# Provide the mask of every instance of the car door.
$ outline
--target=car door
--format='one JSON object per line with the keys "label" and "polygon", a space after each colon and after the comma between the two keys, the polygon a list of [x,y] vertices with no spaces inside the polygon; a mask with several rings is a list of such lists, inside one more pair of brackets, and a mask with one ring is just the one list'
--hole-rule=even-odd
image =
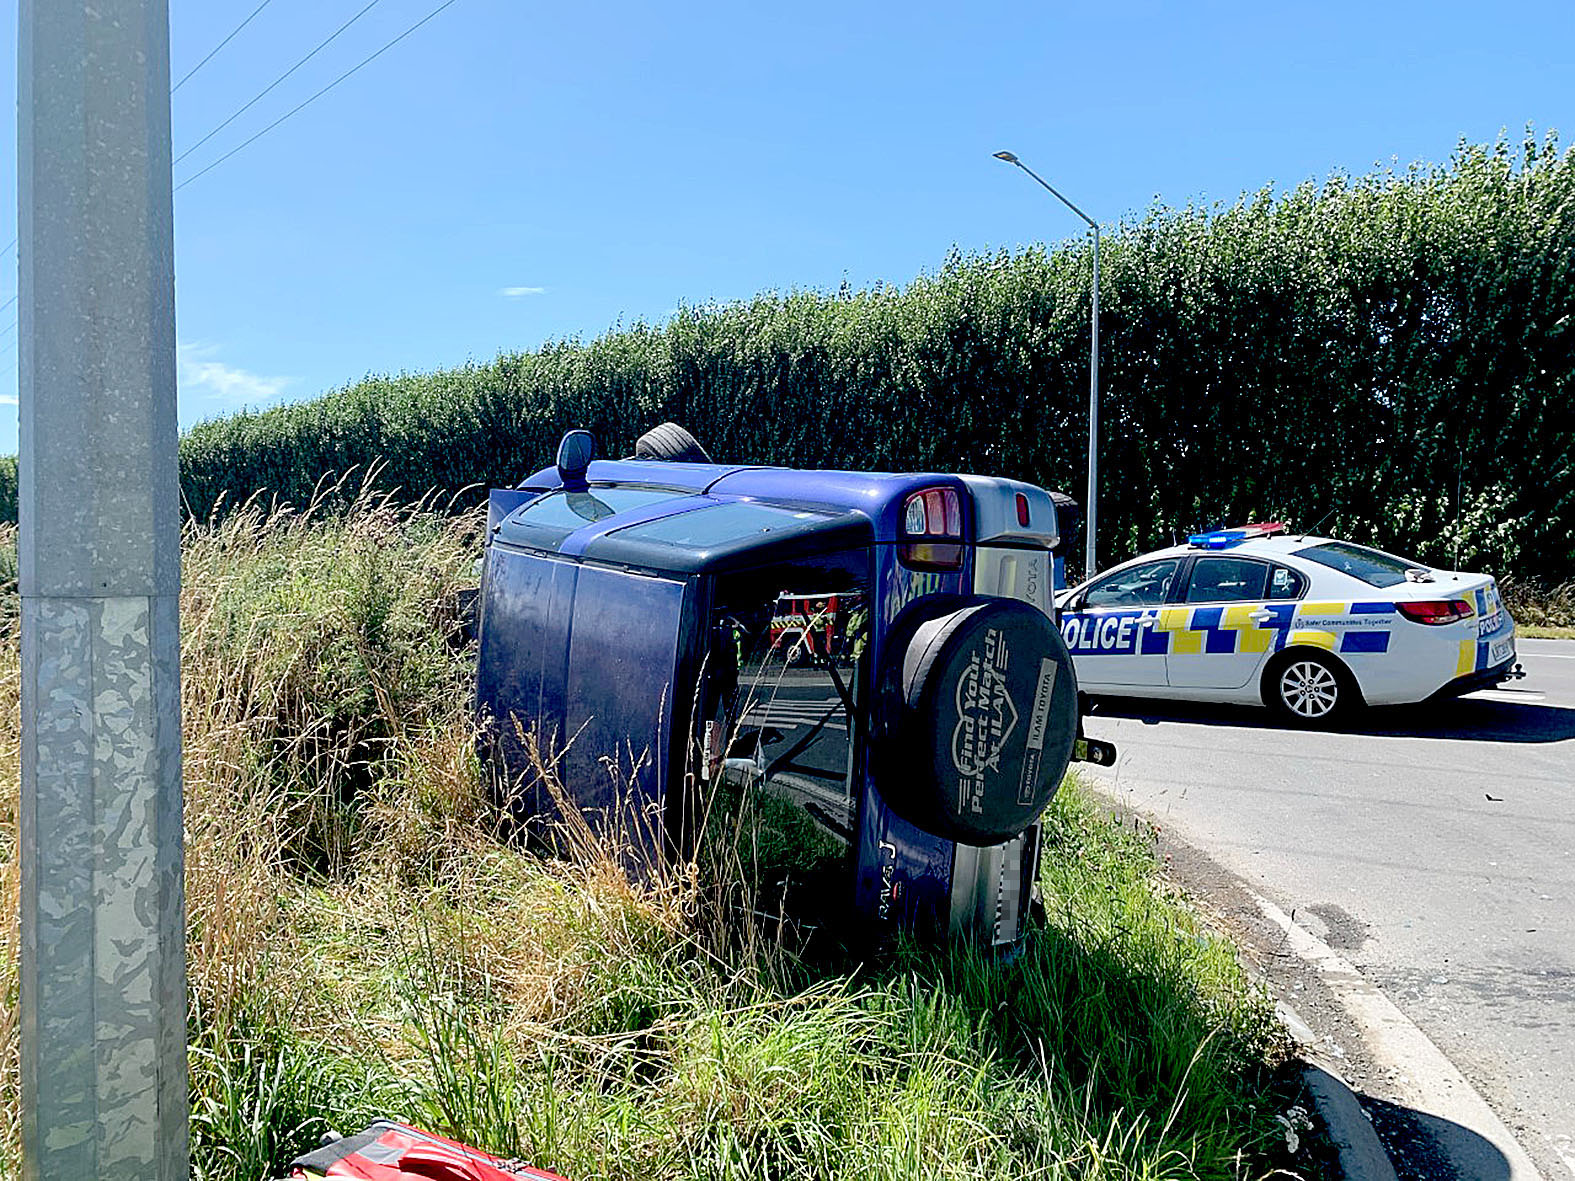
{"label": "car door", "polygon": [[[1240,689],[1253,681],[1291,615],[1284,601],[1301,591],[1300,576],[1282,566],[1258,558],[1232,554],[1206,554],[1194,558],[1177,606],[1169,609],[1177,622],[1167,657],[1168,684],[1174,688]],[[1282,604],[1274,607],[1271,597]]]}
{"label": "car door", "polygon": [[1074,661],[1080,688],[1096,691],[1102,687],[1164,686],[1166,682],[1165,634],[1156,631],[1161,609],[1168,599],[1183,561],[1181,557],[1170,557],[1118,569],[1093,581],[1072,600],[1072,605],[1061,613],[1061,629]]}

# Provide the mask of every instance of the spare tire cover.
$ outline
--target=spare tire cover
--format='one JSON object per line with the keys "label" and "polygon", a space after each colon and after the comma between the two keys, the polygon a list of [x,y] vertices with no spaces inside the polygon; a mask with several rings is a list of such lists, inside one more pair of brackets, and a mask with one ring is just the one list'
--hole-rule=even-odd
{"label": "spare tire cover", "polygon": [[1019,834],[1035,822],[1052,799],[1067,769],[1078,727],[1078,689],[1070,655],[1056,627],[1041,611],[1016,599],[980,599],[918,623],[883,664],[878,772],[882,797],[900,817],[936,835],[975,845],[995,845]]}

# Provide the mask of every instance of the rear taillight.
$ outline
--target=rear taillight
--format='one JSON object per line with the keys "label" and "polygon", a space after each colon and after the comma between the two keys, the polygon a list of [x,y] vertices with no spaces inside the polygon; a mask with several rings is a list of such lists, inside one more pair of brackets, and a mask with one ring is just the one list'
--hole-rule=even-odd
{"label": "rear taillight", "polygon": [[1470,618],[1473,612],[1471,604],[1463,599],[1429,600],[1396,603],[1396,607],[1404,617],[1414,622],[1427,625],[1444,625]]}
{"label": "rear taillight", "polygon": [[1018,525],[1023,528],[1027,528],[1030,524],[1030,508],[1027,496],[1022,493],[1017,493],[1015,497],[1016,513]]}
{"label": "rear taillight", "polygon": [[904,564],[915,568],[937,570],[955,570],[961,568],[963,561],[963,524],[961,499],[958,490],[951,488],[932,488],[910,495],[902,508],[903,537],[899,547],[899,557]]}

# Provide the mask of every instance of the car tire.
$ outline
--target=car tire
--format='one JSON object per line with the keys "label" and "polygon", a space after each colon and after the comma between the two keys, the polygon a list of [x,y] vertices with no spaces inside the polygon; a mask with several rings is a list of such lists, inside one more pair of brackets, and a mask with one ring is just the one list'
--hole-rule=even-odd
{"label": "car tire", "polygon": [[1349,670],[1338,660],[1317,649],[1297,648],[1282,653],[1273,660],[1263,675],[1262,692],[1265,703],[1280,719],[1302,727],[1328,726],[1343,718],[1361,704],[1359,690]]}
{"label": "car tire", "polygon": [[713,460],[691,433],[676,423],[667,422],[654,427],[639,438],[636,444],[635,455],[636,459],[709,464]]}

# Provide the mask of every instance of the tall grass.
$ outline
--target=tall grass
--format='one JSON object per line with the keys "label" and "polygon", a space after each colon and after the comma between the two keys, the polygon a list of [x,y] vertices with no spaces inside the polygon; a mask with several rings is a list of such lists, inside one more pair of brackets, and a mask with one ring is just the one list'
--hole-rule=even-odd
{"label": "tall grass", "polygon": [[1533,580],[1511,578],[1503,581],[1500,587],[1506,605],[1517,624],[1539,628],[1556,629],[1575,629],[1575,579],[1555,586]]}
{"label": "tall grass", "polygon": [[[1051,812],[1044,883],[1049,921],[1009,963],[973,951],[906,946],[879,962],[808,960],[769,923],[752,927],[736,894],[684,865],[635,884],[621,870],[618,842],[583,829],[562,858],[540,859],[505,840],[478,762],[467,708],[471,655],[454,639],[443,603],[470,579],[477,524],[348,490],[348,511],[272,511],[253,505],[186,532],[183,603],[193,1161],[196,1177],[227,1181],[268,1177],[330,1127],[346,1131],[384,1113],[580,1178],[1249,1178],[1277,1162],[1273,1068],[1279,1047],[1267,1002],[1244,978],[1229,948],[1159,883],[1146,837],[1115,824],[1070,786]],[[0,804],[4,905],[16,907],[17,660],[14,629],[0,642],[0,753],[9,786]],[[0,1098],[6,1156],[16,1154],[15,918],[4,925]]]}

